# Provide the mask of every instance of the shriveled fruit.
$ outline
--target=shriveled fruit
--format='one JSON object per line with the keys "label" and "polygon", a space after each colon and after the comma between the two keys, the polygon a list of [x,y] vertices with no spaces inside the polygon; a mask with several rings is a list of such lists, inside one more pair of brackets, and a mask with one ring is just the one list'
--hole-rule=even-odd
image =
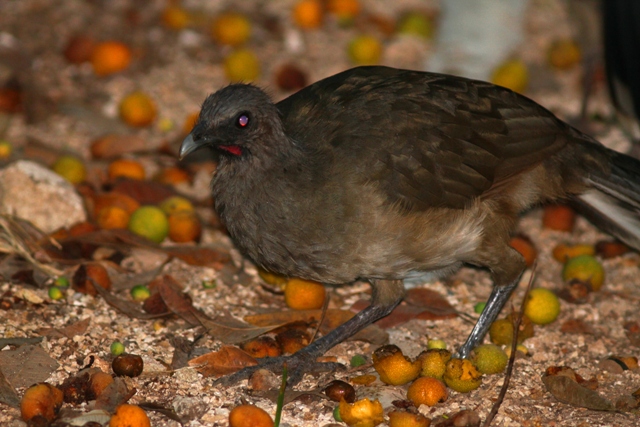
{"label": "shriveled fruit", "polygon": [[24,421],[28,421],[38,416],[43,416],[46,420],[51,421],[55,418],[63,402],[63,392],[54,386],[47,383],[40,383],[28,388],[23,395],[20,405],[21,415]]}
{"label": "shriveled fruit", "polygon": [[588,255],[581,255],[570,259],[565,264],[562,273],[563,281],[568,282],[574,280],[578,280],[591,285],[593,291],[599,291],[604,282],[605,274],[603,266],[595,257]]}
{"label": "shriveled fruit", "polygon": [[394,345],[387,345],[377,349],[372,356],[374,368],[379,375],[381,381],[387,384],[394,385],[402,385],[414,380],[420,373],[422,364],[420,360],[412,361],[405,357],[400,349]]}

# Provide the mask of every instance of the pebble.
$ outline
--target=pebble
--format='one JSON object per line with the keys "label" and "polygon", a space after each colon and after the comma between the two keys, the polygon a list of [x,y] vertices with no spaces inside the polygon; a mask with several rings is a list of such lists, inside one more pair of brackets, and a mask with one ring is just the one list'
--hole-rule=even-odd
{"label": "pebble", "polygon": [[56,173],[37,163],[31,161],[19,160],[0,170],[0,213],[12,215],[29,221],[45,233],[50,233],[60,228],[67,227],[86,220],[86,213],[84,209],[82,199],[71,184]]}

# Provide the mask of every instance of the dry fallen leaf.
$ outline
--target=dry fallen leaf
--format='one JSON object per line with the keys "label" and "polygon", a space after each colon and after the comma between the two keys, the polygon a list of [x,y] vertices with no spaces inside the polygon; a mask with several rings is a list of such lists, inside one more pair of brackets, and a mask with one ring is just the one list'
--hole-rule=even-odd
{"label": "dry fallen leaf", "polygon": [[218,377],[230,374],[248,366],[254,366],[258,364],[255,358],[238,348],[231,346],[224,346],[218,351],[205,354],[189,361],[189,365],[195,368],[199,372],[206,377]]}
{"label": "dry fallen leaf", "polygon": [[15,387],[26,387],[36,383],[45,381],[58,368],[59,364],[44,351],[40,345],[30,345],[26,344],[14,350],[4,351],[0,352],[0,368],[9,382]]}
{"label": "dry fallen leaf", "polygon": [[558,373],[552,372],[548,369],[546,373],[542,376],[542,380],[546,388],[557,400],[570,405],[594,410],[609,411],[614,411],[615,407],[613,403],[606,399],[596,392],[581,385],[577,381],[564,371]]}

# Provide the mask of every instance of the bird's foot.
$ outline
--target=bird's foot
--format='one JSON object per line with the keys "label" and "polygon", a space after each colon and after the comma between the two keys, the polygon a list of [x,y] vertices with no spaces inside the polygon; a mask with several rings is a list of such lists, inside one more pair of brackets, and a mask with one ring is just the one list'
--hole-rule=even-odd
{"label": "bird's foot", "polygon": [[237,372],[220,378],[215,381],[214,385],[230,386],[250,377],[255,372],[260,369],[266,369],[276,374],[282,374],[284,365],[286,364],[288,374],[287,385],[292,386],[301,381],[305,373],[309,373],[313,374],[317,373],[341,370],[345,369],[344,365],[336,362],[321,362],[317,361],[318,355],[313,352],[306,351],[303,349],[290,356],[284,356],[260,359],[257,365],[244,368]]}

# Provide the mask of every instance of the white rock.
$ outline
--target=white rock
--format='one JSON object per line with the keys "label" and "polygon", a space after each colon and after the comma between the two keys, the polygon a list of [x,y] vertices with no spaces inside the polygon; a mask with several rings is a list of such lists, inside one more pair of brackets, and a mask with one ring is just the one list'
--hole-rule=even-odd
{"label": "white rock", "polygon": [[72,185],[56,173],[37,163],[25,160],[19,160],[0,170],[0,213],[13,215],[29,221],[44,232],[49,233],[63,227],[68,227],[79,222],[86,220],[86,213],[81,198]]}

